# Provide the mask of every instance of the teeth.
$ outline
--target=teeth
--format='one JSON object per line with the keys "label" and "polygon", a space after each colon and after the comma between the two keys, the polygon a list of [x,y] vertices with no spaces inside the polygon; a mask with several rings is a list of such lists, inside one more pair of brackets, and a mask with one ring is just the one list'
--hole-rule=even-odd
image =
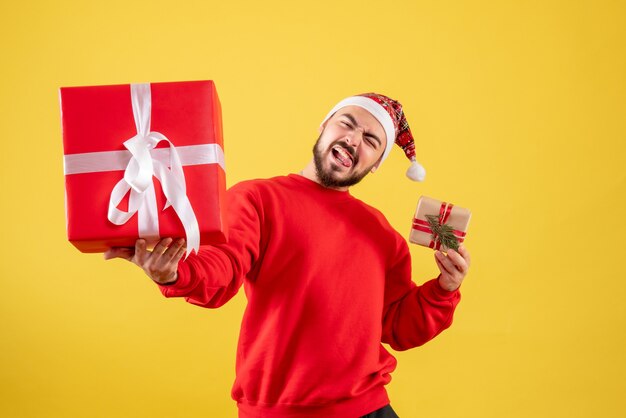
{"label": "teeth", "polygon": [[352,162],[352,156],[344,149],[340,146],[336,146],[332,148],[334,149],[343,157],[351,160]]}

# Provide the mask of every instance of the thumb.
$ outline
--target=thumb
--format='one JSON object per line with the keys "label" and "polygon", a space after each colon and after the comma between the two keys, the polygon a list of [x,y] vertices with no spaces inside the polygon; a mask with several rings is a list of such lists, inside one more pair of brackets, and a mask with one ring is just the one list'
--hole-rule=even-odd
{"label": "thumb", "polygon": [[129,261],[131,260],[134,254],[134,250],[132,248],[120,247],[113,247],[104,252],[103,256],[105,260],[116,258],[122,258]]}

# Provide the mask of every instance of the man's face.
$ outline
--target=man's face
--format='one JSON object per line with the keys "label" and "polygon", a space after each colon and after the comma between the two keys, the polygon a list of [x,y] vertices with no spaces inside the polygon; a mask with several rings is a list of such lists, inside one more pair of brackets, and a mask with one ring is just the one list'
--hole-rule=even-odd
{"label": "man's face", "polygon": [[346,188],[355,184],[362,180],[369,172],[373,172],[377,166],[386,146],[386,137],[384,129],[377,119],[366,110],[357,106],[348,106],[338,110],[332,117],[327,120],[315,145],[313,151],[317,176],[323,186],[333,188]]}

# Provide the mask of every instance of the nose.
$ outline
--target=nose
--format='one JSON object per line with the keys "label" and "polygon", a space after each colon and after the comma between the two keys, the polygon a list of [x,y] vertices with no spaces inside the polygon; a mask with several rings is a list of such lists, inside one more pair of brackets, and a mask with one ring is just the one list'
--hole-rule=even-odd
{"label": "nose", "polygon": [[356,128],[352,133],[347,135],[346,138],[346,142],[354,147],[358,147],[358,146],[361,142],[363,138],[363,130],[360,128]]}

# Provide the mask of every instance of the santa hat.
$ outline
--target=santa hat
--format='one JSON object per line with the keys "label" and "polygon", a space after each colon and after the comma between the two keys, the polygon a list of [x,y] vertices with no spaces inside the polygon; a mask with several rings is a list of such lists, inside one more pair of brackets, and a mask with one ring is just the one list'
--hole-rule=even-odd
{"label": "santa hat", "polygon": [[380,164],[386,159],[392,148],[394,142],[402,148],[407,158],[411,161],[411,165],[405,174],[413,181],[423,181],[425,177],[425,169],[416,161],[415,154],[415,145],[414,140],[400,103],[384,95],[373,93],[367,93],[349,97],[336,104],[323,120],[322,125],[337,111],[344,107],[353,105],[363,108],[373,115],[381,124],[386,134],[387,140],[386,147],[380,161]]}

